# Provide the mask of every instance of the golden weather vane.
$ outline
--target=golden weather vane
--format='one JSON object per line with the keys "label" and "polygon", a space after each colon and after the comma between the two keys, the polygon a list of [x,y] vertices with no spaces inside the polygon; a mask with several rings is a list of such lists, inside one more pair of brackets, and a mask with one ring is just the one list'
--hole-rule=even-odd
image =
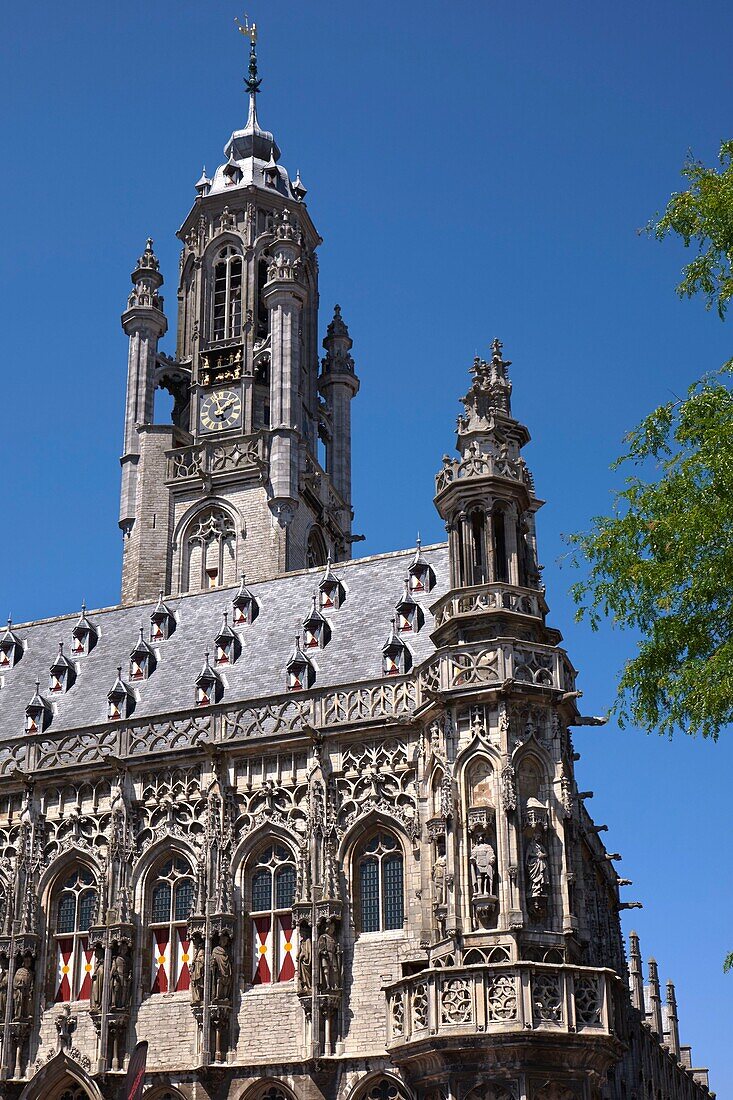
{"label": "golden weather vane", "polygon": [[258,93],[261,82],[257,72],[256,44],[257,38],[257,25],[253,22],[250,24],[247,13],[244,14],[244,24],[240,23],[239,19],[235,16],[235,21],[238,31],[244,36],[250,39],[249,75],[244,80],[246,89],[252,97]]}
{"label": "golden weather vane", "polygon": [[249,38],[253,47],[257,39],[257,28],[254,22],[250,24],[248,19],[248,15],[245,12],[243,25],[235,15],[235,20],[239,33]]}

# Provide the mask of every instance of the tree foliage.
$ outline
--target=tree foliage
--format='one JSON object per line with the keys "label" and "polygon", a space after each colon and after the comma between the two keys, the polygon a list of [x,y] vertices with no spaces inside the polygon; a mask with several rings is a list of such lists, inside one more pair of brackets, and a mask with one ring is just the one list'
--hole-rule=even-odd
{"label": "tree foliage", "polygon": [[591,531],[570,536],[577,565],[583,558],[587,564],[586,576],[571,588],[582,618],[586,614],[595,629],[606,614],[617,624],[640,633],[636,655],[626,663],[620,681],[616,710],[620,721],[630,720],[642,728],[671,734],[676,729],[716,738],[722,727],[733,720],[733,425],[733,396],[729,384],[731,367],[718,374],[693,384],[684,400],[660,406],[627,436],[627,451],[614,466],[628,463],[648,471],[648,476],[630,475],[615,496],[613,514],[594,518]]}
{"label": "tree foliage", "polygon": [[[622,725],[628,719],[643,728],[670,734],[677,729],[715,739],[733,719],[733,366],[732,362],[691,385],[685,398],[660,406],[626,437],[626,450],[613,468],[633,469],[615,495],[612,515],[595,517],[591,530],[570,537],[575,565],[585,566],[585,576],[572,587],[579,619],[587,616],[595,629],[604,615],[639,635],[636,653],[623,667],[615,710]],[[685,266],[677,290],[683,297],[703,293],[708,308],[715,304],[721,320],[733,295],[733,142],[724,142],[719,153],[720,168],[710,168],[689,156],[682,171],[690,187],[671,196],[663,217],[647,226],[660,240],[675,233],[687,247],[695,244],[698,256]]]}
{"label": "tree foliage", "polygon": [[660,220],[651,222],[647,228],[660,240],[675,233],[688,248],[695,242],[699,254],[683,268],[677,290],[681,297],[690,297],[700,292],[704,293],[707,309],[716,304],[721,320],[725,315],[727,305],[733,295],[733,140],[721,144],[719,155],[720,169],[709,167],[689,155],[681,172],[690,183],[689,189],[672,195]]}

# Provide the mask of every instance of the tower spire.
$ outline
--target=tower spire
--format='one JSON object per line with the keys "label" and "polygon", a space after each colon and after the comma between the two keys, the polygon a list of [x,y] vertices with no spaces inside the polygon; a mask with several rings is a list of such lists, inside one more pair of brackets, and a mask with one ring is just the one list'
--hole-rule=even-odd
{"label": "tower spire", "polygon": [[250,98],[249,113],[247,127],[255,126],[257,122],[256,99],[261,83],[261,79],[258,75],[256,48],[257,34],[257,26],[253,21],[250,25],[247,14],[244,15],[244,25],[235,17],[238,31],[250,40],[248,75],[244,79],[244,83]]}

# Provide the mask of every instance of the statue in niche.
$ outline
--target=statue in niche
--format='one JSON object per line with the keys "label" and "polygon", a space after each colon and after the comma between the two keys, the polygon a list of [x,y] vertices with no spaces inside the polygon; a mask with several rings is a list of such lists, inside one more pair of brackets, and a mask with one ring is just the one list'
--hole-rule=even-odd
{"label": "statue in niche", "polygon": [[90,999],[90,1011],[101,1011],[102,1003],[104,968],[102,955],[95,954],[95,960],[94,969],[91,980]]}
{"label": "statue in niche", "polygon": [[318,955],[319,987],[322,992],[333,992],[341,989],[342,964],[341,949],[335,935],[335,922],[331,920],[327,922],[325,930],[318,936]]}
{"label": "statue in niche", "polygon": [[433,893],[434,903],[436,907],[444,907],[447,903],[447,863],[445,854],[440,852],[434,862],[431,874],[433,883]]}
{"label": "statue in niche", "polygon": [[191,987],[191,1003],[193,1006],[202,1005],[204,997],[204,964],[205,954],[203,944],[199,941],[194,947],[194,954],[189,968]]}
{"label": "statue in niche", "polygon": [[217,1003],[226,1003],[230,1001],[232,989],[232,965],[230,949],[231,940],[229,935],[226,931],[222,931],[219,936],[219,942],[211,951],[211,967],[212,999]]}
{"label": "statue in niche", "polygon": [[525,859],[525,866],[527,874],[528,896],[531,901],[538,901],[543,899],[547,896],[549,883],[548,864],[548,858],[547,851],[537,839],[533,838],[528,842]]}
{"label": "statue in niche", "polygon": [[13,1021],[25,1020],[31,1016],[32,1002],[34,983],[34,976],[32,966],[33,959],[30,953],[26,953],[21,964],[16,969],[13,980]]}
{"label": "statue in niche", "polygon": [[131,989],[131,969],[130,946],[123,942],[113,956],[110,973],[110,1008],[117,1010],[124,1009],[129,1006]]}
{"label": "statue in niche", "polygon": [[470,859],[472,875],[472,885],[475,894],[481,896],[494,896],[496,856],[494,849],[487,841],[486,837],[483,833],[478,835],[472,846]]}
{"label": "statue in niche", "polygon": [[312,992],[312,941],[310,929],[304,924],[301,928],[297,960],[298,993],[305,994]]}

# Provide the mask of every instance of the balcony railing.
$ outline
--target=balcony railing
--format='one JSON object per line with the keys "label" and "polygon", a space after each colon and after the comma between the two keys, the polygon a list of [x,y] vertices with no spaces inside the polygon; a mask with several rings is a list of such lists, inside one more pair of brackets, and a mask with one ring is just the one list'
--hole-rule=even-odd
{"label": "balcony railing", "polygon": [[493,582],[488,584],[466,588],[450,592],[441,598],[431,609],[434,615],[436,629],[453,619],[501,610],[541,619],[546,609],[542,597],[536,591],[500,582]]}
{"label": "balcony railing", "polygon": [[469,1036],[513,1032],[584,1033],[601,1036],[613,1036],[613,992],[620,979],[610,970],[566,965],[568,964],[517,963],[428,969],[386,987],[388,1021],[387,1044],[390,1050],[429,1039],[461,1040]]}
{"label": "balcony railing", "polygon": [[263,431],[255,434],[224,441],[210,441],[189,447],[167,452],[167,481],[174,482],[196,478],[204,479],[228,475],[235,472],[240,473],[248,468],[261,469],[266,459],[266,439]]}

